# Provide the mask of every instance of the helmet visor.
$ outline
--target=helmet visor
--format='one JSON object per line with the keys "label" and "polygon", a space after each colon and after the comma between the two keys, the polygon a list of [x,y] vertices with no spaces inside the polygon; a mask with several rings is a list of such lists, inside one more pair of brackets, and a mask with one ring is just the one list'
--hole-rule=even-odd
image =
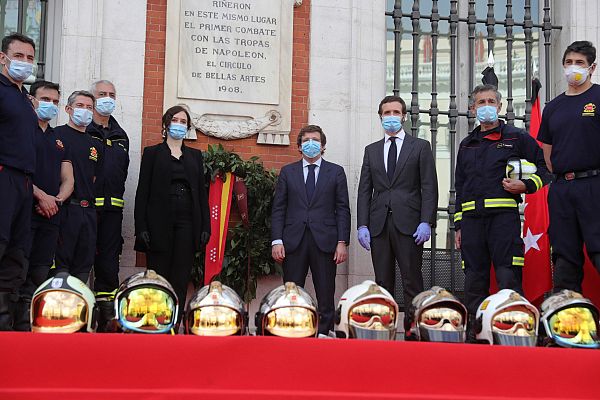
{"label": "helmet visor", "polygon": [[600,347],[600,343],[598,335],[598,323],[597,319],[589,308],[585,307],[572,307],[562,309],[552,315],[549,320],[549,326],[553,339],[560,345],[568,347],[583,347],[596,348]]}
{"label": "helmet visor", "polygon": [[421,340],[439,342],[464,342],[465,338],[464,319],[463,313],[451,307],[433,307],[422,312],[419,321],[419,329]]}
{"label": "helmet visor", "polygon": [[496,313],[492,319],[492,331],[495,344],[518,346],[535,346],[537,338],[536,331],[536,316],[533,311],[524,306],[513,306]]}
{"label": "helmet visor", "polygon": [[238,334],[242,329],[242,317],[238,312],[223,306],[211,306],[198,307],[188,313],[188,333],[201,336],[228,336]]}
{"label": "helmet visor", "polygon": [[124,293],[119,299],[118,305],[119,321],[124,329],[138,332],[149,333],[162,333],[167,332],[173,327],[176,316],[176,303],[170,294],[160,289],[151,287],[145,287],[134,289]]}
{"label": "helmet visor", "polygon": [[266,314],[264,323],[266,331],[273,335],[284,337],[298,338],[315,336],[317,331],[317,319],[316,315],[312,310],[302,307],[283,307],[271,311]]}
{"label": "helmet visor", "polygon": [[90,313],[87,303],[82,297],[72,292],[58,290],[44,292],[34,297],[31,307],[31,326],[33,332],[50,333],[72,333],[81,330],[87,323]]}
{"label": "helmet visor", "polygon": [[349,325],[349,333],[350,337],[355,338],[379,340],[389,340],[394,339],[396,328],[396,310],[393,304],[383,299],[370,299],[360,303],[351,308],[348,315]]}

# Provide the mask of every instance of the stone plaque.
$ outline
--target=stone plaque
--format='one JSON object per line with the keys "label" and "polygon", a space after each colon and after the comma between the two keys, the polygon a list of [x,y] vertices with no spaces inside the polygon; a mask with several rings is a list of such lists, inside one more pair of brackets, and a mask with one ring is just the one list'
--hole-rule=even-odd
{"label": "stone plaque", "polygon": [[214,1],[181,0],[180,14],[178,98],[199,98],[223,101],[234,101],[251,103],[274,104],[279,103],[279,66],[281,30],[281,2],[272,0]]}
{"label": "stone plaque", "polygon": [[291,86],[294,0],[180,0],[167,3],[167,34],[165,70],[165,87],[164,108],[183,103],[189,107],[195,128],[207,135],[229,140],[258,134],[257,143],[288,145],[291,126]]}

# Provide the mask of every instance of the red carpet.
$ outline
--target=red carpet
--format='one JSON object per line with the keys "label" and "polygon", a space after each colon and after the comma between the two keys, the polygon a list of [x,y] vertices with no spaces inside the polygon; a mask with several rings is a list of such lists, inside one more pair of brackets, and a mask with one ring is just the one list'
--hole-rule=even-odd
{"label": "red carpet", "polygon": [[205,338],[186,336],[171,336],[96,334],[59,335],[0,332],[0,399],[20,400],[25,399],[99,399],[106,400],[129,399],[348,399],[594,399],[600,398],[600,351],[564,349],[497,347],[481,345],[457,345],[445,344],[247,337]]}

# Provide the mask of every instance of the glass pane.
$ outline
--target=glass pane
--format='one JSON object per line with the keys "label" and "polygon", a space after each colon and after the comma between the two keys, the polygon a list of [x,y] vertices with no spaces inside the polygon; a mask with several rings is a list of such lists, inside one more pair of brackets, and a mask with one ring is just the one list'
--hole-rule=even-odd
{"label": "glass pane", "polygon": [[19,0],[0,0],[0,31],[3,37],[17,31],[18,27],[18,16]]}

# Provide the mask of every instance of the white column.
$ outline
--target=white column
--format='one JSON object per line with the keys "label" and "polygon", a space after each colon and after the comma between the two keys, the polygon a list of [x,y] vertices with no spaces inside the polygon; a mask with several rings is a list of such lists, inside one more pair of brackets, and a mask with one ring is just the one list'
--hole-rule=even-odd
{"label": "white column", "polygon": [[[141,140],[146,24],[146,0],[131,1],[125,0],[64,0],[63,4],[60,73],[60,81],[63,95],[62,104],[66,103],[68,95],[75,90],[89,90],[91,83],[100,79],[107,79],[115,84],[117,92],[117,106],[113,115],[130,137],[130,166],[126,186],[123,234],[125,242],[120,266],[129,267],[135,266],[135,254],[133,250],[133,205],[138,176],[141,153]],[[66,122],[66,115],[61,113],[60,123]]]}

